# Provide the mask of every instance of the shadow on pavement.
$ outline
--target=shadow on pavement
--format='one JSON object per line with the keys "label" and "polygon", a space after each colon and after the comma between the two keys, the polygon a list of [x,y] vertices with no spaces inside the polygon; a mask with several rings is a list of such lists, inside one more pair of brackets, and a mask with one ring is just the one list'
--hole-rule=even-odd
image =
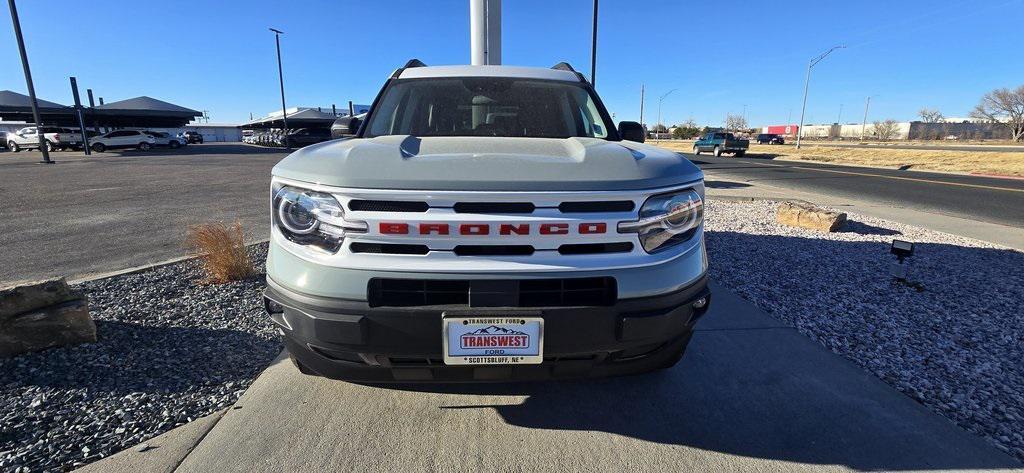
{"label": "shadow on pavement", "polygon": [[733,189],[751,187],[751,185],[743,183],[730,181],[720,181],[710,180],[705,182],[705,187],[713,189]]}
{"label": "shadow on pavement", "polygon": [[[984,431],[991,439],[1003,434],[992,425],[999,412],[1016,409],[1012,399],[1024,386],[1020,349],[1002,352],[980,348],[1004,346],[1008,328],[1024,326],[1024,317],[1007,305],[1024,297],[1024,286],[1012,280],[992,281],[1024,266],[1024,255],[1016,251],[919,242],[912,274],[923,281],[924,293],[888,281],[888,242],[854,242],[730,232],[709,232],[708,245],[713,280],[749,290],[741,296],[767,304],[788,325],[808,326],[808,336],[786,327],[739,323],[745,310],[717,297],[682,362],[670,370],[629,377],[591,381],[509,385],[399,386],[390,389],[490,396],[526,395],[522,404],[456,402],[438,407],[450,411],[493,409],[507,424],[542,431],[604,432],[662,444],[684,446],[749,457],[876,470],[918,470],[1022,467],[990,444],[952,424],[950,418]],[[850,231],[870,235],[891,235],[899,232],[858,224]],[[824,336],[832,351],[870,365],[864,369],[830,352],[812,338]],[[987,270],[955,271],[951,268],[966,266]],[[793,299],[779,299],[778,293],[789,293]],[[971,379],[1000,380],[975,384]],[[775,320],[756,310],[764,320]],[[961,409],[942,408],[957,403]]]}

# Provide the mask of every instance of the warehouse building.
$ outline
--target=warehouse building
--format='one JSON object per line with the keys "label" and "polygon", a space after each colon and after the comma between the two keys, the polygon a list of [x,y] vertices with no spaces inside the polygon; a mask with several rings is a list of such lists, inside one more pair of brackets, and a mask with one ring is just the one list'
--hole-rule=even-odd
{"label": "warehouse building", "polygon": [[[904,122],[896,122],[890,140],[929,140],[946,139],[969,140],[1006,140],[1011,138],[1009,130],[998,123],[986,123],[968,119],[951,119],[941,123],[927,123],[918,121]],[[833,123],[822,125],[804,125],[802,139],[840,139],[844,140],[879,139],[879,133],[876,129],[874,123],[862,123],[840,124]],[[762,133],[781,134],[791,140],[795,140],[799,125],[770,125],[762,128]]]}

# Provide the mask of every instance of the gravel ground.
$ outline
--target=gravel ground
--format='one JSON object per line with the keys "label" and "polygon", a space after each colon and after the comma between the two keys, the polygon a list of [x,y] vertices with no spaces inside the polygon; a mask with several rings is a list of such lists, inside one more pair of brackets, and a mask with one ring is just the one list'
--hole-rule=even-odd
{"label": "gravel ground", "polygon": [[[1024,253],[965,238],[853,214],[844,232],[826,234],[783,226],[775,223],[775,202],[709,202],[707,212],[708,244],[711,277],[823,345],[863,367],[895,388],[965,428],[991,441],[997,447],[1024,462],[1024,310]],[[889,275],[889,265],[896,260],[888,251],[893,237],[916,242],[908,285],[895,282]]]}
{"label": "gravel ground", "polygon": [[[89,299],[90,310],[98,328],[98,343],[54,349],[0,361],[0,471],[59,471],[89,463],[135,445],[189,421],[231,406],[282,348],[275,331],[264,315],[260,293],[264,286],[264,275],[226,285],[205,285],[194,260],[137,274],[119,276],[80,284]],[[266,244],[252,248],[254,262],[261,268],[266,254]]]}

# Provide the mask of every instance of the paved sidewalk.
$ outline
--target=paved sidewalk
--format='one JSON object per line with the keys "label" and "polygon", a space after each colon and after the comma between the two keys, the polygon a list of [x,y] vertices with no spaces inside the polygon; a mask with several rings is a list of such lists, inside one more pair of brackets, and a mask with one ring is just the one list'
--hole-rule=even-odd
{"label": "paved sidewalk", "polygon": [[791,471],[981,469],[1021,468],[1019,463],[854,366],[716,285],[713,304],[680,366],[654,374],[595,381],[507,385],[365,386],[301,375],[281,356],[205,436],[194,438],[194,449],[172,463],[154,454],[152,464],[139,463],[137,454],[130,465],[116,456],[93,465],[92,471],[161,470],[180,461],[177,471],[496,471],[554,470],[559,471]]}

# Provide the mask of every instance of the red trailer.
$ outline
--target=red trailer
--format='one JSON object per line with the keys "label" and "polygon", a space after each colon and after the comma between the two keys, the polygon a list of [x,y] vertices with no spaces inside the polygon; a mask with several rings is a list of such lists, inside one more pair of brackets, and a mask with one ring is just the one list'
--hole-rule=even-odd
{"label": "red trailer", "polygon": [[773,134],[788,136],[796,136],[799,126],[795,124],[790,125],[772,125],[767,127],[766,133]]}

